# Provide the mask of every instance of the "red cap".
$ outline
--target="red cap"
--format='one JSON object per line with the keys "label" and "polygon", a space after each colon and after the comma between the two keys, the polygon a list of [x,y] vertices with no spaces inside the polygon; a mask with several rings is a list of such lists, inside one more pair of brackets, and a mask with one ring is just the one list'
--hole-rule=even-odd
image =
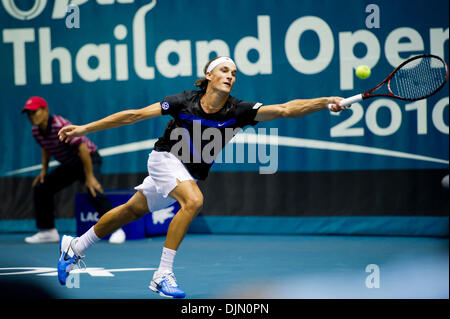
{"label": "red cap", "polygon": [[30,97],[26,102],[24,107],[21,112],[23,113],[28,110],[34,111],[40,108],[46,108],[47,110],[48,106],[47,103],[43,98],[35,96],[36,97]]}

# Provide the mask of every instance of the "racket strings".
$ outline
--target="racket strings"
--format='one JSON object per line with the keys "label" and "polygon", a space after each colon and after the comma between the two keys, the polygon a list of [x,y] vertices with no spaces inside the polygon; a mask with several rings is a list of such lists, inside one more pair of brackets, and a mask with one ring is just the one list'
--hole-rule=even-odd
{"label": "racket strings", "polygon": [[395,73],[393,79],[395,80],[390,82],[392,93],[400,97],[408,99],[419,99],[427,96],[435,92],[441,85],[445,81],[447,72],[445,65],[439,59],[429,57],[414,60],[406,64]]}

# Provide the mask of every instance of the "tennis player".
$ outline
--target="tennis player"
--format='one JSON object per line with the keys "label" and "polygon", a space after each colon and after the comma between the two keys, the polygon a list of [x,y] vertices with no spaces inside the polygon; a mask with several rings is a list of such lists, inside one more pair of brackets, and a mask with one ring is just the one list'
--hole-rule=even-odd
{"label": "tennis player", "polygon": [[[342,98],[332,97],[293,100],[283,104],[270,105],[254,102],[245,102],[232,97],[230,93],[235,83],[237,70],[234,61],[228,57],[218,57],[208,62],[204,68],[205,78],[196,81],[197,90],[187,91],[167,97],[163,100],[140,109],[125,110],[88,124],[79,126],[73,125],[62,128],[59,132],[60,139],[67,142],[76,137],[168,114],[174,118],[169,122],[163,135],[156,143],[148,158],[148,175],[140,185],[136,187],[137,191],[128,202],[111,210],[101,217],[97,223],[83,235],[75,238],[65,235],[61,238],[60,245],[61,254],[58,263],[58,276],[60,283],[64,285],[71,268],[84,257],[84,251],[100,239],[126,224],[139,219],[150,211],[155,211],[167,207],[177,200],[181,207],[170,223],[162,253],[159,267],[155,272],[148,288],[166,297],[185,298],[185,292],[178,286],[173,270],[173,264],[176,253],[193,219],[202,207],[203,195],[195,180],[205,180],[214,160],[204,158],[202,148],[212,140],[195,141],[193,132],[196,126],[201,129],[202,137],[205,130],[214,128],[221,133],[221,148],[225,147],[226,142],[224,133],[226,129],[238,130],[248,125],[254,125],[261,121],[266,121],[282,118],[296,118],[329,108],[332,112],[339,112],[345,108],[338,105]],[[180,154],[188,147],[189,154]]]}

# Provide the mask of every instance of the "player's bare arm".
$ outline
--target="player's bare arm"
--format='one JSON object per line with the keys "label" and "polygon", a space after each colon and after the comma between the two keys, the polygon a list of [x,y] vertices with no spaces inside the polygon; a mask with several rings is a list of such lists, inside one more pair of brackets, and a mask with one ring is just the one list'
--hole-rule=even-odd
{"label": "player's bare arm", "polygon": [[297,99],[282,104],[266,105],[260,107],[255,118],[256,121],[267,121],[279,118],[298,118],[321,110],[328,109],[333,112],[337,112],[346,109],[338,104],[343,99],[339,97],[321,97],[323,98],[305,99]]}
{"label": "player's bare arm", "polygon": [[59,139],[66,142],[73,138],[104,130],[135,123],[143,120],[157,117],[162,115],[160,103],[158,102],[140,109],[131,109],[118,112],[108,116],[100,120],[83,125],[70,125],[62,128],[58,133]]}

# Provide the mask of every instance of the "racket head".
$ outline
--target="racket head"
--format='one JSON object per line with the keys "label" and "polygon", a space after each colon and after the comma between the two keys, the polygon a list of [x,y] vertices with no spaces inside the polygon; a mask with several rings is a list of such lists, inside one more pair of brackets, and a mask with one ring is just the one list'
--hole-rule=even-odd
{"label": "racket head", "polygon": [[443,59],[435,55],[427,54],[413,57],[400,64],[388,77],[384,82],[387,82],[387,86],[390,94],[384,95],[407,101],[415,101],[427,98],[438,92],[445,84],[447,82],[449,74],[448,66]]}

